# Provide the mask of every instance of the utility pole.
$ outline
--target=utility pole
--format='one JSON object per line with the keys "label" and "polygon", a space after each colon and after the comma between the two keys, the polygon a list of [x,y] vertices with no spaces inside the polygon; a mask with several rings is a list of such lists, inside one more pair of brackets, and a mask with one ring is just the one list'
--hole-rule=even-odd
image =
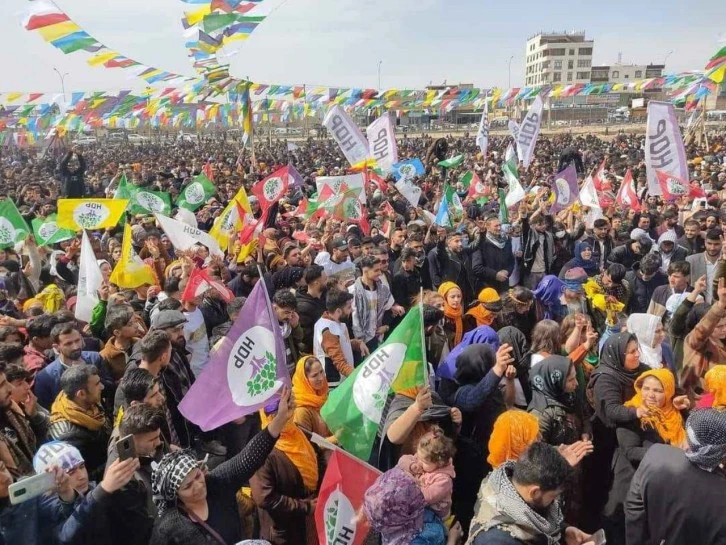
{"label": "utility pole", "polygon": [[66,97],[64,81],[65,77],[69,75],[66,71],[66,73],[61,73],[58,69],[54,67],[53,69],[58,75],[60,79],[61,83],[62,92],[64,101],[65,102]]}

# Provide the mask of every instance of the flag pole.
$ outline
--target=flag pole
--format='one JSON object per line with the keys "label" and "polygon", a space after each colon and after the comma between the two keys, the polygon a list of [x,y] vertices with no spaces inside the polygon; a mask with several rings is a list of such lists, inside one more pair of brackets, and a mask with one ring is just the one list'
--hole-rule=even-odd
{"label": "flag pole", "polygon": [[421,287],[420,292],[419,303],[421,315],[421,325],[420,329],[422,348],[422,354],[424,370],[424,383],[428,384],[430,378],[429,373],[428,364],[426,356],[427,352],[426,349],[425,334],[424,315],[423,292],[423,287]]}
{"label": "flag pole", "polygon": [[329,450],[338,452],[353,460],[380,475],[382,472],[378,469],[329,441],[318,434],[299,426],[297,427],[309,438],[310,442],[315,444],[322,448]]}

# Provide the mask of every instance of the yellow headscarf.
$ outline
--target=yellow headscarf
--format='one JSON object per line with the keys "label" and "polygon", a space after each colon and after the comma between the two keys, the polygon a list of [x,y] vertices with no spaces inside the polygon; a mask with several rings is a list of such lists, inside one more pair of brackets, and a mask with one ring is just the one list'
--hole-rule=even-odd
{"label": "yellow headscarf", "polygon": [[316,359],[315,357],[307,355],[300,358],[297,363],[295,371],[292,378],[292,390],[294,394],[296,406],[301,407],[309,407],[319,411],[319,410],[328,398],[329,387],[326,379],[323,387],[319,392],[314,389],[307,378],[305,371],[305,362],[310,358]]}
{"label": "yellow headscarf", "polygon": [[508,461],[517,459],[530,445],[536,441],[539,435],[539,422],[536,416],[521,410],[508,410],[501,414],[495,422],[488,444],[489,455],[487,461],[494,469]]}
{"label": "yellow headscarf", "polygon": [[65,299],[63,292],[54,284],[49,284],[39,293],[38,293],[34,299],[42,302],[44,310],[48,313],[53,313],[63,308],[63,304]]}
{"label": "yellow headscarf", "polygon": [[461,292],[461,288],[453,282],[448,281],[443,283],[438,287],[438,292],[444,300],[444,313],[446,318],[453,320],[455,327],[455,332],[454,345],[457,345],[462,340],[463,334],[463,323],[462,319],[463,315],[463,307],[461,306],[457,309],[452,308],[447,301],[446,294],[453,289],[457,289]]}
{"label": "yellow headscarf", "polygon": [[663,408],[649,407],[651,414],[640,419],[643,430],[648,426],[656,430],[664,441],[674,446],[680,446],[686,438],[683,419],[679,411],[675,409],[672,402],[675,395],[675,377],[670,370],[663,368],[650,370],[641,374],[635,381],[635,396],[625,403],[626,407],[636,408],[642,406],[643,402],[641,390],[644,380],[649,377],[654,377],[660,382],[664,389],[666,400]]}
{"label": "yellow headscarf", "polygon": [[726,365],[716,365],[705,374],[704,381],[705,390],[712,394],[714,398],[712,408],[726,408]]}
{"label": "yellow headscarf", "polygon": [[[318,472],[317,457],[313,448],[303,432],[295,425],[292,417],[285,425],[275,445],[275,447],[286,455],[301,474],[305,488],[309,491],[316,491],[318,482]],[[274,415],[267,415],[264,410],[260,410],[261,423],[262,429],[266,428],[273,419]]]}
{"label": "yellow headscarf", "polygon": [[478,303],[466,313],[466,314],[475,318],[478,327],[483,326],[490,326],[493,322],[496,314],[483,306],[483,304],[488,304],[501,302],[501,298],[495,289],[491,288],[483,288],[478,295]]}

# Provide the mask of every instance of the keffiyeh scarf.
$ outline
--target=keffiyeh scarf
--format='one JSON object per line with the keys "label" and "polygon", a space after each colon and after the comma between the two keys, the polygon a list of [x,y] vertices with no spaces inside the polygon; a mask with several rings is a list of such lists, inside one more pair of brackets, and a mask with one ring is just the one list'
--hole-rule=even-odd
{"label": "keffiyeh scarf", "polygon": [[178,491],[183,481],[189,473],[199,465],[199,463],[190,450],[183,450],[181,451],[176,451],[166,455],[159,463],[154,465],[152,476],[152,485],[153,499],[160,516],[168,509],[176,505]]}

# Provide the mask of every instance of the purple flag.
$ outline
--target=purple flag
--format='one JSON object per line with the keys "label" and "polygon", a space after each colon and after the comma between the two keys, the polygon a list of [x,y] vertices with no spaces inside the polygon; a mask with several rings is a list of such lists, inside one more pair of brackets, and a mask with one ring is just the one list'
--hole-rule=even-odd
{"label": "purple flag", "polygon": [[289,164],[288,167],[288,172],[289,180],[291,180],[290,189],[304,186],[304,180],[300,173],[296,170],[294,166]]}
{"label": "purple flag", "polygon": [[277,319],[266,296],[264,280],[259,279],[233,325],[196,381],[179,404],[179,409],[183,416],[200,427],[204,431],[209,431],[240,417],[253,413],[263,407],[277,395],[282,386],[291,384],[289,373],[287,369],[284,342]]}
{"label": "purple flag", "polygon": [[568,167],[556,174],[552,189],[555,195],[555,200],[550,210],[550,213],[556,213],[567,208],[577,201],[579,194],[576,167],[571,163]]}

